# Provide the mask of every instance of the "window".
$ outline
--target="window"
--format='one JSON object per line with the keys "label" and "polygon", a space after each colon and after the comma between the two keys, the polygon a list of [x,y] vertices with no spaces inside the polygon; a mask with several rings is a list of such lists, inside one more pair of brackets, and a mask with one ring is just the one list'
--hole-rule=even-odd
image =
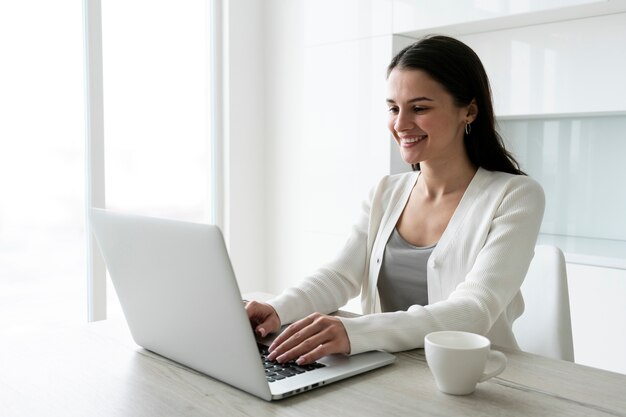
{"label": "window", "polygon": [[0,146],[0,329],[12,326],[37,325],[85,321],[85,300],[84,171],[84,120],[82,14],[80,2],[65,0],[51,2],[43,0],[24,2],[16,1],[0,1]]}
{"label": "window", "polygon": [[206,221],[209,217],[209,146],[208,137],[209,95],[208,54],[205,1],[108,0],[102,3],[102,32],[103,54],[106,197],[108,207],[144,214],[171,217],[194,221]]}
{"label": "window", "polygon": [[[87,315],[87,239],[85,234],[86,190],[88,166],[86,162],[83,15],[81,2],[70,0],[49,1],[36,0],[27,3],[15,1],[0,2],[0,114],[0,327],[85,322]],[[213,216],[211,144],[209,16],[207,2],[199,0],[176,1],[108,0],[102,3],[102,19],[104,131],[104,182],[107,207],[128,212],[207,223]],[[119,311],[114,292],[109,290],[109,305],[114,316]]]}
{"label": "window", "polygon": [[[211,218],[211,196],[209,125],[210,115],[208,17],[207,4],[204,0],[168,1],[131,0],[108,0],[102,3],[102,23],[105,185],[106,204],[108,208],[140,214],[199,222],[208,222]],[[111,314],[119,313],[114,290],[108,284],[108,309]]]}

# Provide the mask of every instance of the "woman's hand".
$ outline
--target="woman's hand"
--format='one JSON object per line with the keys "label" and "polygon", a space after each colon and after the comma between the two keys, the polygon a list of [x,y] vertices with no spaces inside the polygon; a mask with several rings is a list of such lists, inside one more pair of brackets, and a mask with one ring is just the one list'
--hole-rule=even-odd
{"label": "woman's hand", "polygon": [[268,360],[276,360],[282,363],[294,360],[299,364],[311,363],[326,355],[338,353],[350,354],[350,343],[347,333],[343,324],[338,318],[315,313],[305,318],[292,324],[279,335],[269,348]]}
{"label": "woman's hand", "polygon": [[255,333],[261,337],[264,337],[271,333],[277,332],[280,328],[281,324],[278,315],[273,307],[268,304],[255,301],[251,301],[246,304],[245,308],[249,319],[253,327]]}

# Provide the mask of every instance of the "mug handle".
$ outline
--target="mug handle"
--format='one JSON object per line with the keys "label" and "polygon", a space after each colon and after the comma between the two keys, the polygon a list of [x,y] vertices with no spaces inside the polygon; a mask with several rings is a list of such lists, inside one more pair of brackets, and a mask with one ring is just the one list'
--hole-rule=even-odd
{"label": "mug handle", "polygon": [[498,351],[490,350],[488,356],[488,360],[491,359],[498,363],[498,367],[495,371],[488,373],[484,371],[478,382],[483,382],[487,380],[500,374],[505,368],[507,363],[507,359],[505,355]]}

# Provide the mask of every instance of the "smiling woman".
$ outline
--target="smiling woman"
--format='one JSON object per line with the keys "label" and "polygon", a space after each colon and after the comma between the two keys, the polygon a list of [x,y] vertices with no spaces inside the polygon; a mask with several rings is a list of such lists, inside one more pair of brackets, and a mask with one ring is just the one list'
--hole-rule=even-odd
{"label": "smiling woman", "polygon": [[[364,203],[345,245],[334,259],[298,284],[267,303],[248,303],[247,310],[256,332],[262,335],[278,330],[281,324],[293,323],[271,344],[269,359],[307,363],[332,353],[355,354],[370,350],[399,351],[422,347],[427,333],[442,330],[460,330],[487,335],[492,343],[503,347],[518,348],[512,329],[512,322],[521,315],[524,309],[520,288],[532,257],[544,209],[544,194],[539,184],[522,173],[495,131],[489,83],[483,67],[475,53],[459,40],[443,36],[425,38],[405,48],[390,62],[387,79],[388,127],[400,149],[404,162],[418,168],[418,172],[383,177],[374,187]],[[343,318],[327,316],[360,293],[363,317]]]}
{"label": "smiling woman", "polygon": [[[434,101],[426,94],[422,95],[421,91],[436,95],[435,110],[446,105],[450,111],[453,107],[460,112],[459,125],[466,135],[457,132],[456,137],[462,137],[467,157],[474,166],[480,166],[486,169],[517,174],[523,174],[514,158],[504,147],[502,139],[495,129],[495,121],[489,80],[480,59],[475,52],[459,41],[443,36],[434,36],[404,48],[394,57],[388,67],[388,75],[390,91],[396,91],[400,94],[410,92],[417,95],[407,98],[407,105],[413,105],[413,110],[420,114],[428,111],[433,105],[422,107],[415,105],[415,101],[428,103]],[[390,114],[396,110],[398,106],[390,106]],[[420,161],[411,163],[418,168]],[[389,126],[395,137],[394,126]]]}
{"label": "smiling woman", "polygon": [[403,160],[414,166],[418,166],[420,162],[427,160],[431,163],[438,159],[442,163],[448,163],[452,157],[468,160],[463,141],[464,130],[476,119],[477,107],[474,99],[467,105],[458,106],[453,98],[444,87],[422,70],[399,68],[391,72],[388,79],[389,95],[389,112],[388,127],[399,146]]}

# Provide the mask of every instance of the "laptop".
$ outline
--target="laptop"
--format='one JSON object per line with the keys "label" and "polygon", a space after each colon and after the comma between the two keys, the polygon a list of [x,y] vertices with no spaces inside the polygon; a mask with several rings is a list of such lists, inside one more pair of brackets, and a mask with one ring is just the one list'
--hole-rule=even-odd
{"label": "laptop", "polygon": [[102,209],[92,209],[90,223],[102,253],[134,341],[141,347],[268,401],[281,399],[392,363],[396,357],[388,353],[377,351],[350,356],[332,355],[320,359],[315,366],[284,371],[275,369],[274,364],[264,362],[257,341],[250,325],[222,235],[217,226],[125,214]]}

